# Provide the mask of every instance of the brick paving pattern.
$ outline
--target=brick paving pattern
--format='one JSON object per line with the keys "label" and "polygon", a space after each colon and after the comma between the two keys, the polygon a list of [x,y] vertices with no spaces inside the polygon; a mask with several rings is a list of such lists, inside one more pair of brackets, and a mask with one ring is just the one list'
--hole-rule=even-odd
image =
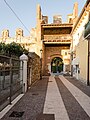
{"label": "brick paving pattern", "polygon": [[[68,120],[66,119],[68,118],[70,120],[90,120],[90,114],[89,116],[90,108],[90,86],[86,86],[83,82],[82,84],[81,81],[76,80],[76,79],[69,76],[64,76],[66,77],[60,76],[52,76],[48,77],[43,77],[43,79],[34,84],[28,91],[7,113],[1,120]],[[66,118],[65,119],[65,114],[69,117]],[[14,117],[13,118],[12,113],[14,113]],[[16,114],[15,112],[16,110]],[[65,112],[66,110],[66,114]],[[10,116],[11,114],[11,118]],[[21,118],[20,116],[21,114]],[[86,102],[88,103],[85,103]],[[51,108],[53,109],[50,109]]]}

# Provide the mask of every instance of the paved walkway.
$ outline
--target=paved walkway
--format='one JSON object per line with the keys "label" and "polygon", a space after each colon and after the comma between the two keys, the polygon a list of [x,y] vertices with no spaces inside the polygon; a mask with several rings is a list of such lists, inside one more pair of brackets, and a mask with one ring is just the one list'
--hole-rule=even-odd
{"label": "paved walkway", "polygon": [[60,75],[58,76],[43,77],[43,79],[34,84],[22,98],[9,110],[1,120],[90,120],[90,86],[87,86],[79,81],[69,76],[63,77],[65,76]]}

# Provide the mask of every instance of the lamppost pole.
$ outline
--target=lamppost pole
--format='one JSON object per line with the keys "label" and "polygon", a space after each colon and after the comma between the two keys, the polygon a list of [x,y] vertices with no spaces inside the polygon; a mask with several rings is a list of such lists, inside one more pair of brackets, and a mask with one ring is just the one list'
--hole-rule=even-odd
{"label": "lamppost pole", "polygon": [[44,50],[40,49],[41,56],[40,59],[40,79],[42,79],[42,51]]}

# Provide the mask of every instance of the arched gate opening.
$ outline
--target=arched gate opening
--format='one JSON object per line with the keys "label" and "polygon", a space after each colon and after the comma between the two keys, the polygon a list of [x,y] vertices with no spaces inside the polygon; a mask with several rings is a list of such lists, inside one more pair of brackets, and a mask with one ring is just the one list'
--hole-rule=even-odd
{"label": "arched gate opening", "polygon": [[63,71],[63,61],[60,57],[56,57],[52,59],[51,64],[51,72],[54,73],[61,73],[59,72]]}

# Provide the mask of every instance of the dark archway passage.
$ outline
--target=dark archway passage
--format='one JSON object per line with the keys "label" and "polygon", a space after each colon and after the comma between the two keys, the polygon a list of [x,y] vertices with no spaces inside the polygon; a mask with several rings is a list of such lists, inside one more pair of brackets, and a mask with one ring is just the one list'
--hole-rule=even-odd
{"label": "dark archway passage", "polygon": [[60,57],[56,57],[52,59],[51,66],[51,72],[56,73],[61,73],[59,72],[63,71],[63,61]]}

